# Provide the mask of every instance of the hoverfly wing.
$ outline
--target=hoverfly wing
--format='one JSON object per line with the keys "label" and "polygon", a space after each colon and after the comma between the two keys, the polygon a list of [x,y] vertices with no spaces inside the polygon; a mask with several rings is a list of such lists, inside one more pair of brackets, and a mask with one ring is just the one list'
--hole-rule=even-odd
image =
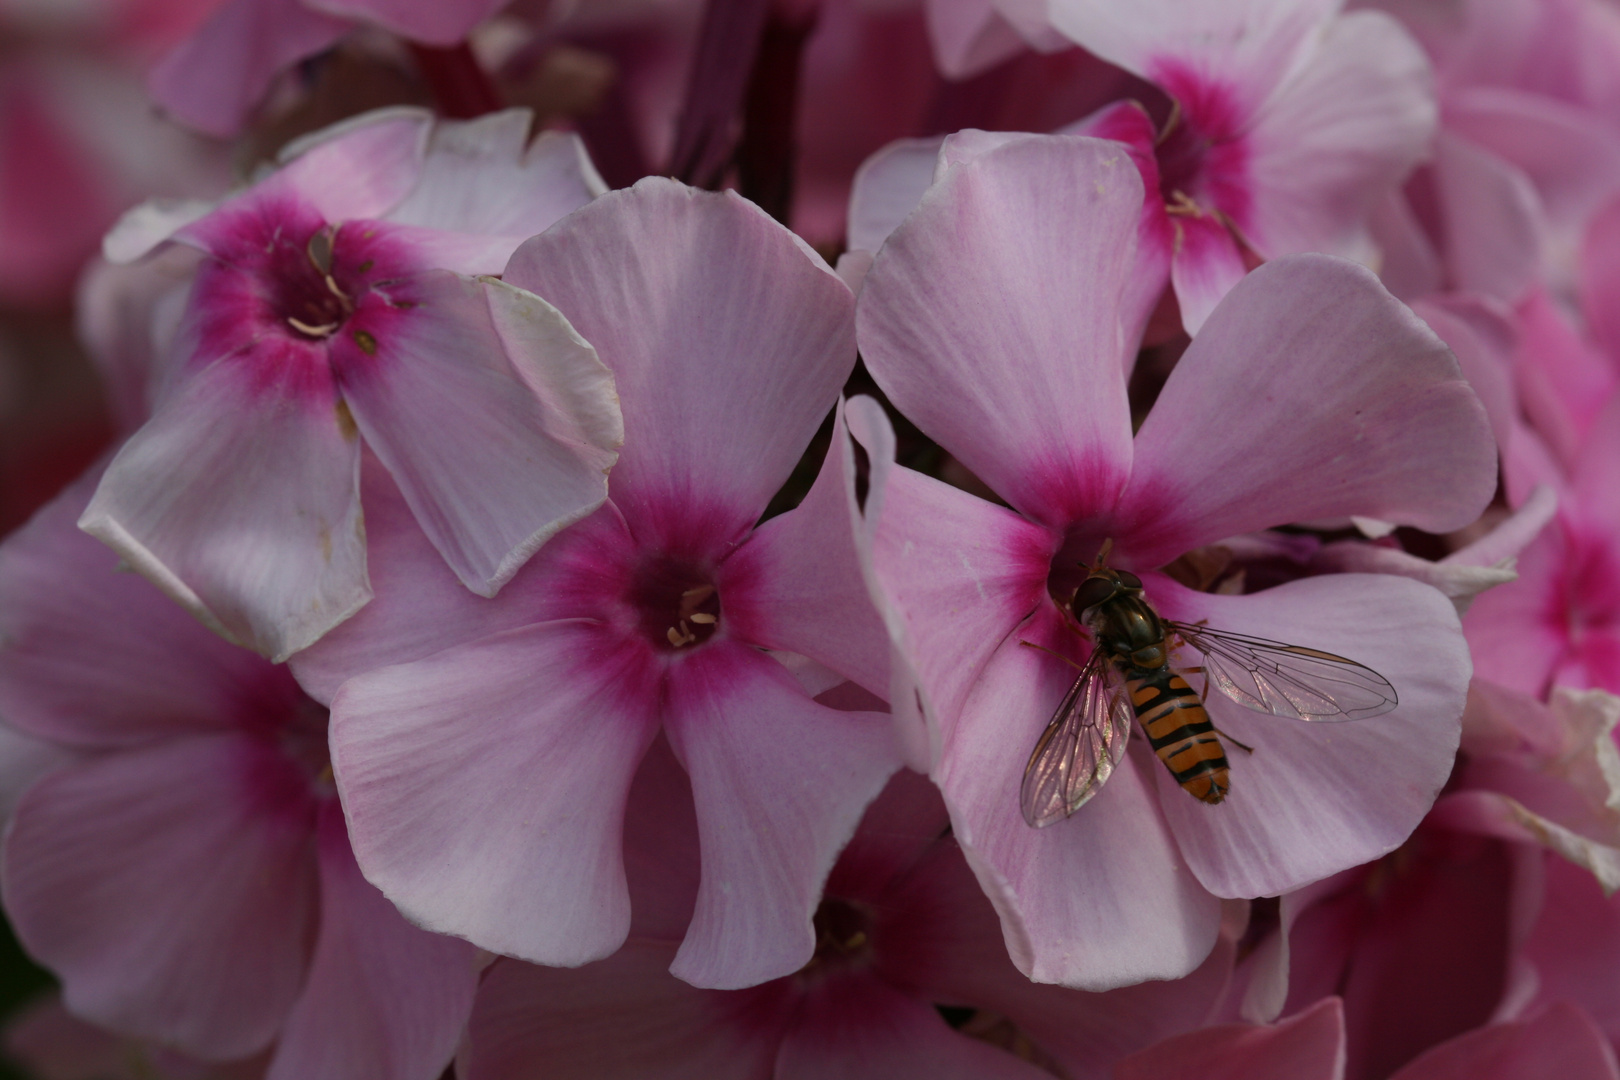
{"label": "hoverfly wing", "polygon": [[1129,738],[1132,712],[1115,668],[1106,662],[1100,649],[1094,651],[1037,741],[1025,769],[1020,792],[1022,813],[1029,826],[1043,827],[1070,816],[1099,790],[1122,758]]}
{"label": "hoverfly wing", "polygon": [[1395,708],[1399,700],[1395,689],[1383,676],[1356,661],[1320,650],[1169,621],[1167,627],[1203,655],[1206,673],[1228,698],[1255,711],[1307,721],[1347,721],[1382,715]]}

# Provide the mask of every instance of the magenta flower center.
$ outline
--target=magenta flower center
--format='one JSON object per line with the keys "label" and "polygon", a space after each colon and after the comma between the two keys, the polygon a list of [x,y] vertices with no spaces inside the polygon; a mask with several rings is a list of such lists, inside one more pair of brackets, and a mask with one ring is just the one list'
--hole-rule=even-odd
{"label": "magenta flower center", "polygon": [[655,557],[645,562],[632,579],[628,598],[637,611],[641,630],[656,645],[667,650],[685,649],[706,642],[717,631],[721,611],[719,594],[709,572],[671,557]]}
{"label": "magenta flower center", "polygon": [[328,226],[314,232],[303,246],[278,238],[273,252],[270,279],[273,286],[272,307],[276,315],[297,335],[312,339],[322,339],[336,332],[354,311],[354,298],[364,284],[353,280],[339,281],[339,277],[352,278],[334,265],[333,258],[337,227]]}
{"label": "magenta flower center", "polygon": [[1242,122],[1233,94],[1225,87],[1189,70],[1165,64],[1154,78],[1177,103],[1175,111],[1160,134],[1155,150],[1161,196],[1169,212],[1198,217],[1216,211],[1241,228],[1248,217],[1249,197],[1246,170],[1247,151]]}

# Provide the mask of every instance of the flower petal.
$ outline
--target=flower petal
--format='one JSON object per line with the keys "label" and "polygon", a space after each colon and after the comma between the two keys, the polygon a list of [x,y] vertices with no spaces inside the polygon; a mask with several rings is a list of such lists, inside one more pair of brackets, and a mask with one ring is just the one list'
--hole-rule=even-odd
{"label": "flower petal", "polygon": [[1245,276],[1247,269],[1237,241],[1224,221],[1212,215],[1178,217],[1172,220],[1175,238],[1173,253],[1169,262],[1170,279],[1175,291],[1183,326],[1189,334],[1198,335],[1211,314],[1220,302]]}
{"label": "flower petal", "polygon": [[359,439],[336,394],[325,358],[286,339],[266,336],[252,352],[226,356],[191,376],[113,458],[79,524],[217,633],[279,661],[311,643],[370,600],[358,493]]}
{"label": "flower petal", "polygon": [[1051,7],[1052,24],[1090,52],[1149,80],[1160,81],[1166,67],[1191,67],[1202,80],[1227,87],[1248,114],[1278,85],[1301,65],[1314,44],[1315,31],[1334,16],[1341,0],[1236,0],[1192,6],[1173,0],[1152,0],[1126,7],[1107,0],[1055,0]]}
{"label": "flower petal", "polygon": [[590,514],[607,499],[607,475],[624,434],[612,377],[593,350],[547,302],[507,284],[435,271],[415,276],[401,288],[414,306],[402,312],[380,298],[362,306],[331,346],[345,398],[366,441],[394,477],[423,530],[469,590],[492,597],[556,531]]}
{"label": "flower petal", "polygon": [[94,469],[63,492],[0,546],[0,712],[7,724],[40,737],[83,747],[106,748],[173,734],[217,732],[234,721],[242,701],[262,697],[267,683],[286,682],[284,675],[253,654],[222,641],[138,575],[117,572],[117,556],[74,526],[100,477]]}
{"label": "flower petal", "polygon": [[1205,1028],[1172,1038],[1120,1062],[1114,1071],[1115,1080],[1343,1080],[1346,1050],[1343,1002],[1330,996],[1311,1008],[1272,1025],[1260,1026],[1229,1024]]}
{"label": "flower petal", "polygon": [[438,46],[451,46],[461,43],[479,23],[493,15],[505,5],[503,0],[436,0],[432,3],[423,3],[418,0],[303,0],[312,8],[329,12],[336,16],[372,23],[410,40]]}
{"label": "flower petal", "polygon": [[1116,539],[1133,566],[1154,567],[1208,542],[1281,524],[1356,514],[1446,532],[1474,521],[1493,495],[1496,479],[1495,446],[1484,409],[1461,375],[1456,360],[1426,325],[1386,292],[1369,271],[1346,261],[1322,255],[1287,256],[1256,269],[1229,295],[1179,362],[1138,435],[1135,468],[1118,512]]}
{"label": "flower petal", "polygon": [[[1308,578],[1249,595],[1231,597],[1192,592],[1160,577],[1150,584],[1151,599],[1166,617],[1191,623],[1205,618],[1215,630],[1291,643],[1348,657],[1378,672],[1395,687],[1400,704],[1389,714],[1344,723],[1306,723],[1252,713],[1211,687],[1205,703],[1218,730],[1254,748],[1253,754],[1230,748],[1231,792],[1221,805],[1209,806],[1183,793],[1166,770],[1156,769],[1161,802],[1184,855],[1203,885],[1222,897],[1274,896],[1385,854],[1403,842],[1429,809],[1451,771],[1460,737],[1460,720],[1472,667],[1454,608],[1438,590],[1392,575],[1339,574]],[[1197,652],[1183,647],[1177,659],[1195,665]]]}
{"label": "flower petal", "polygon": [[584,619],[534,625],[352,679],[332,699],[332,762],[348,815],[351,843],[364,874],[418,926],[467,938],[488,950],[557,965],[577,965],[608,955],[622,943],[630,921],[620,843],[625,801],[635,767],[656,732],[656,682],[645,654]]}
{"label": "flower petal", "polygon": [[976,682],[954,732],[948,735],[935,776],[951,811],[954,834],[1001,916],[1006,944],[1015,964],[1032,979],[1090,990],[1106,990],[1151,979],[1181,978],[1199,966],[1214,944],[1220,903],[1200,886],[1177,851],[1142,767],[1159,768],[1128,754],[1099,794],[1071,818],[1041,830],[1027,826],[1019,810],[1019,790],[1029,751],[1077,674],[1054,657],[1019,644],[1024,641],[1060,650],[1077,638],[1048,603],[1001,644]]}
{"label": "flower petal", "polygon": [[1569,655],[1570,637],[1564,614],[1566,601],[1562,591],[1565,563],[1570,557],[1570,543],[1565,525],[1556,517],[1517,557],[1517,580],[1478,596],[1467,612],[1465,631],[1481,677],[1499,685],[1539,697],[1543,694],[1558,664]]}
{"label": "flower petal", "polygon": [[857,318],[861,355],[892,402],[987,484],[1028,516],[1060,527],[1111,504],[1130,469],[1130,433],[1123,372],[1122,291],[1131,273],[1143,194],[1140,177],[1128,154],[1116,144],[1077,136],[1019,139],[951,167],[929,191],[919,208],[891,235],[864,281]]}
{"label": "flower petal", "polygon": [[1620,1080],[1612,1047],[1589,1015],[1569,1002],[1558,1002],[1528,1019],[1495,1023],[1465,1034],[1434,1047],[1398,1071],[1390,1080],[1541,1080],[1555,1076],[1563,1080]]}
{"label": "flower petal", "polygon": [[364,881],[350,849],[340,805],[331,799],[321,808],[317,834],[321,900],[320,927],[306,985],[282,1030],[266,1080],[352,1080],[358,1076],[383,1080],[437,1080],[451,1060],[472,1007],[478,974],[475,951],[467,942],[428,933],[409,924],[375,887]]}
{"label": "flower petal", "polygon": [[719,586],[731,634],[750,643],[809,656],[884,699],[890,692],[889,638],[870,595],[857,548],[856,462],[845,431],[844,410],[839,408],[832,441],[818,477],[799,506],[762,524],[723,565]]}
{"label": "flower petal", "polygon": [[1396,187],[1430,151],[1438,121],[1429,64],[1420,46],[1400,24],[1382,11],[1355,11],[1329,21],[1311,58],[1259,111],[1247,136],[1250,206],[1242,228],[1257,250],[1268,258],[1308,250],[1355,257],[1368,253],[1366,221],[1376,201]]}
{"label": "flower petal", "polygon": [[578,135],[546,130],[531,141],[528,136],[535,117],[528,109],[510,109],[469,121],[439,121],[432,130],[417,182],[409,194],[386,215],[391,223],[511,239],[511,250],[607,190]]}
{"label": "flower petal", "polygon": [[943,137],[896,140],[867,158],[856,172],[851,189],[847,235],[847,249],[875,253],[894,229],[915,209],[933,182]]}
{"label": "flower petal", "polygon": [[5,844],[5,907],[27,949],[61,977],[69,1009],[101,1024],[211,1058],[239,1057],[265,1046],[277,1032],[303,981],[308,961],[306,942],[315,916],[315,866],[308,850],[314,815],[305,780],[275,750],[237,735],[184,738],[99,758],[58,771],[36,784],[20,803]]}
{"label": "flower petal", "polygon": [[1040,1080],[1051,1075],[1007,1051],[952,1030],[931,1004],[910,996],[884,981],[868,976],[853,976],[825,984],[809,993],[782,1043],[773,1080],[883,1080],[903,1076],[924,1076],[941,1080]]}
{"label": "flower petal", "polygon": [[729,989],[753,985],[798,970],[813,956],[816,938],[811,922],[827,873],[869,804],[900,764],[886,715],[836,711],[813,703],[780,664],[741,644],[716,642],[669,666],[666,727],[672,746],[691,778],[700,836],[702,876],[694,918],[670,971],[695,985]]}
{"label": "flower petal", "polygon": [[541,1067],[552,1080],[750,1080],[769,1075],[796,996],[785,992],[782,983],[741,992],[699,989],[667,973],[675,946],[633,939],[613,956],[578,970],[561,970],[500,961],[485,976],[469,1027],[466,1047],[458,1062],[458,1074],[473,1080],[530,1080]]}
{"label": "flower petal", "polygon": [[275,75],[293,62],[326,49],[352,28],[348,23],[313,10],[297,0],[226,0],[197,32],[180,44],[155,67],[148,82],[153,99],[184,123],[207,134],[224,137],[236,134],[252,115]]}
{"label": "flower petal", "polygon": [[603,196],[518,249],[504,276],[507,282],[546,298],[596,349],[617,380],[626,430],[633,433],[613,472],[613,499],[633,525],[656,530],[661,506],[713,507],[722,520],[716,531],[737,537],[753,525],[833,406],[854,361],[851,293],[835,274],[788,231],[736,195],[703,193],[665,179],[647,178],[632,188]]}
{"label": "flower petal", "polygon": [[1442,132],[1435,143],[1434,179],[1444,237],[1447,267],[1453,288],[1494,297],[1512,305],[1520,301],[1541,272],[1542,221],[1540,201],[1528,178],[1513,166],[1450,133]]}

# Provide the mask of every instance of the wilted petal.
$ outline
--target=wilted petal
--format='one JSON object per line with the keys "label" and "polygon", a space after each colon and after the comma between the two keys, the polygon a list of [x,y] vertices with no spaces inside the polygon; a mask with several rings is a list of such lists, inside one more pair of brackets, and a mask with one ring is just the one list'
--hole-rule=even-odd
{"label": "wilted petal", "polygon": [[607,472],[624,437],[612,376],[557,310],[533,295],[495,280],[470,280],[444,271],[417,275],[400,289],[413,306],[401,312],[387,299],[367,297],[331,346],[344,394],[367,444],[388,468],[426,534],[469,590],[492,597],[552,534],[594,511],[607,498]]}
{"label": "wilted petal", "polygon": [[958,724],[948,738],[935,776],[951,810],[954,834],[1001,916],[1007,947],[1018,968],[1035,980],[1100,991],[1152,979],[1180,978],[1196,968],[1212,948],[1219,919],[1219,902],[1199,885],[1180,855],[1157,805],[1151,783],[1139,770],[1160,766],[1128,754],[1099,793],[1069,819],[1039,830],[1026,824],[1019,809],[1020,783],[1031,748],[1077,673],[1055,657],[1018,644],[1025,639],[1047,648],[1064,648],[1063,638],[1076,638],[1049,604],[1004,640],[977,680]]}
{"label": "wilted petal", "polygon": [[334,769],[349,817],[351,844],[365,874],[419,926],[462,936],[492,951],[563,965],[581,964],[609,954],[622,943],[630,920],[620,843],[625,797],[637,764],[656,731],[656,692],[646,655],[593,623],[578,620],[535,625],[351,679],[332,701],[331,741]]}
{"label": "wilted petal", "polygon": [[653,528],[660,506],[710,507],[722,520],[715,533],[741,535],[759,516],[833,406],[854,361],[852,295],[829,267],[757,207],[731,194],[704,193],[661,178],[647,178],[633,188],[603,196],[516,251],[505,275],[506,282],[547,298],[597,351],[616,379],[629,439],[613,472],[613,499],[630,521]]}
{"label": "wilted petal", "polygon": [[1191,1032],[1156,1045],[1117,1064],[1114,1074],[1115,1080],[1343,1080],[1345,1073],[1345,1036],[1343,1003],[1337,998],[1327,998],[1312,1008],[1270,1026],[1222,1025]]}
{"label": "wilted petal", "polygon": [[691,777],[700,837],[702,875],[694,918],[671,970],[694,985],[728,988],[749,986],[796,971],[813,956],[816,941],[811,922],[827,873],[870,802],[899,765],[888,718],[882,714],[841,712],[813,703],[780,664],[741,644],[716,642],[669,667],[666,723],[671,745]]}
{"label": "wilted petal", "polygon": [[753,1080],[769,1076],[796,997],[779,984],[741,992],[698,989],[668,974],[675,946],[633,939],[611,957],[575,971],[536,967],[500,960],[483,979],[457,1072],[468,1080],[531,1080],[538,1067],[555,1080]]}
{"label": "wilted petal", "polygon": [[1050,1074],[1002,1049],[952,1030],[934,1008],[877,978],[855,976],[833,982],[808,994],[782,1044],[773,1080],[883,1080],[903,1076],[924,1076],[939,1080],[1042,1080]]}
{"label": "wilted petal", "polygon": [[[1165,616],[1193,624],[1205,618],[1213,629],[1325,650],[1357,661],[1387,678],[1399,696],[1398,708],[1385,715],[1336,723],[1300,721],[1267,716],[1242,707],[1211,686],[1205,703],[1217,728],[1255,749],[1252,755],[1230,746],[1231,790],[1223,804],[1209,806],[1183,792],[1166,770],[1156,769],[1160,800],[1183,853],[1201,882],[1219,896],[1246,897],[1277,895],[1387,853],[1405,840],[1431,806],[1452,768],[1472,664],[1453,607],[1439,591],[1398,576],[1340,574],[1309,578],[1241,597],[1196,593],[1159,578],[1149,586],[1153,602]],[[1179,656],[1196,665],[1197,652],[1183,647]]]}
{"label": "wilted petal", "polygon": [[315,915],[315,865],[309,848],[314,816],[304,779],[275,750],[239,736],[223,735],[174,740],[65,768],[39,782],[23,799],[6,840],[4,885],[7,911],[28,950],[61,976],[69,1009],[103,1024],[208,1057],[241,1057],[269,1043],[301,988],[308,962],[306,941]]}
{"label": "wilted petal", "polygon": [[358,493],[359,438],[338,397],[323,356],[288,339],[264,338],[252,354],[228,355],[191,376],[112,460],[79,525],[110,546],[133,567],[220,634],[278,660],[308,645],[370,599]]}
{"label": "wilted petal", "polygon": [[1445,533],[1473,521],[1492,497],[1496,480],[1494,440],[1483,407],[1462,377],[1455,359],[1429,328],[1384,290],[1370,271],[1330,256],[1298,254],[1255,269],[1223,302],[1181,359],[1137,436],[1135,468],[1117,514],[1120,550],[1138,567],[1154,567],[1208,542],[1285,523],[1357,514]]}
{"label": "wilted petal", "polygon": [[321,808],[317,836],[321,902],[319,930],[307,982],[281,1033],[267,1080],[437,1080],[453,1056],[472,1006],[477,983],[476,951],[464,941],[432,934],[408,924],[390,902],[362,877],[349,846],[341,807],[331,799]]}
{"label": "wilted petal", "polygon": [[1067,136],[1019,139],[951,167],[929,191],[920,207],[890,236],[864,282],[857,318],[862,357],[892,402],[989,486],[1030,517],[1059,527],[1111,503],[1130,469],[1130,432],[1123,371],[1122,291],[1131,272],[1142,194],[1140,175],[1123,148],[1100,140]]}

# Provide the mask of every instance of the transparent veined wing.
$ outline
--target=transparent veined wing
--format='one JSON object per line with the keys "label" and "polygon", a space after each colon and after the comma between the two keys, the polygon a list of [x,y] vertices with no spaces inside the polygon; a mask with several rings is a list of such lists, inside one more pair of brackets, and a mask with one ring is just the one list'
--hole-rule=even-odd
{"label": "transparent veined wing", "polygon": [[1228,698],[1248,708],[1273,715],[1310,721],[1341,721],[1363,719],[1387,713],[1399,703],[1395,689],[1383,676],[1356,661],[1320,650],[1169,621],[1167,628],[1203,655],[1206,674]]}
{"label": "transparent veined wing", "polygon": [[1070,816],[1099,790],[1123,757],[1129,736],[1132,712],[1117,672],[1098,649],[1094,651],[1034,746],[1024,774],[1020,792],[1022,813],[1029,825],[1040,828]]}

